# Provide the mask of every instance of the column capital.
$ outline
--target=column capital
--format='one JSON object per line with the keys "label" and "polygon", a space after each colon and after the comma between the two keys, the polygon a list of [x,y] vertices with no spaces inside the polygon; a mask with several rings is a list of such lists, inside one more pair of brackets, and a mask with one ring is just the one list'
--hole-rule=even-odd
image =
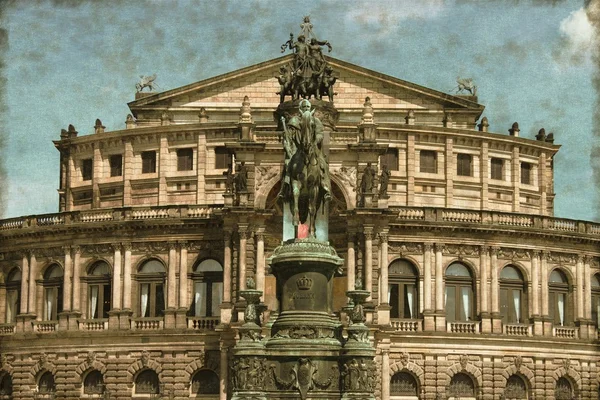
{"label": "column capital", "polygon": [[540,250],[536,249],[532,249],[534,250],[531,250],[531,258],[536,258],[540,256]]}
{"label": "column capital", "polygon": [[131,251],[133,247],[133,246],[131,242],[123,242],[122,244],[121,242],[122,249],[125,251]]}
{"label": "column capital", "polygon": [[427,242],[423,244],[424,253],[425,252],[430,252],[433,248],[433,243],[427,243]]}
{"label": "column capital", "polygon": [[180,250],[189,250],[190,246],[190,245],[188,241],[182,240],[177,242],[179,246]]}
{"label": "column capital", "polygon": [[356,232],[350,231],[348,231],[346,237],[347,235],[347,242],[350,243],[354,243],[356,240]]}
{"label": "column capital", "polygon": [[480,250],[481,254],[487,253],[489,251],[490,247],[489,245],[483,244],[484,245],[480,245]]}
{"label": "column capital", "polygon": [[500,251],[500,247],[498,246],[490,246],[490,251],[492,256],[497,256],[499,251]]}
{"label": "column capital", "polygon": [[223,231],[223,238],[226,245],[227,243],[231,241],[232,233],[231,231]]}
{"label": "column capital", "polygon": [[81,254],[81,246],[77,245],[73,245],[75,246],[72,246],[72,249],[74,253],[78,255]]}
{"label": "column capital", "polygon": [[541,259],[545,261],[547,261],[550,256],[550,251],[544,250],[541,253]]}
{"label": "column capital", "polygon": [[434,243],[435,252],[442,252],[445,247],[445,244],[443,243],[438,242]]}
{"label": "column capital", "polygon": [[118,251],[120,252],[122,248],[122,244],[118,242],[114,242],[116,243],[111,243],[110,247],[111,246],[115,252]]}
{"label": "column capital", "polygon": [[177,248],[177,242],[175,241],[171,241],[167,242],[167,243],[169,250],[169,251],[174,250],[178,249]]}
{"label": "column capital", "polygon": [[62,246],[61,246],[65,253],[65,255],[71,255],[72,247],[69,245],[64,245]]}
{"label": "column capital", "polygon": [[582,265],[585,261],[587,257],[587,255],[583,254],[577,254],[577,261],[578,263],[582,263]]}
{"label": "column capital", "polygon": [[386,231],[379,233],[379,238],[381,243],[388,243],[388,232]]}

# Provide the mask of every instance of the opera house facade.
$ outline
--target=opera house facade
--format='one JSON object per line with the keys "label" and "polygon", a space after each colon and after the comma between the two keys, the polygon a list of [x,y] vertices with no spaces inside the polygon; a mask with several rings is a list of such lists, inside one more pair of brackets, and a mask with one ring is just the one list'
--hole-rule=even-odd
{"label": "opera house facade", "polygon": [[[162,93],[137,92],[122,130],[106,131],[99,119],[88,134],[79,134],[72,125],[53,142],[60,155],[59,212],[0,220],[0,399],[146,399],[231,398],[231,352],[244,319],[244,299],[239,296],[251,277],[263,294],[261,305],[262,336],[267,337],[279,310],[278,291],[268,260],[283,238],[283,207],[279,199],[284,156],[278,112],[282,75],[295,58],[289,55]],[[535,140],[520,137],[518,124],[492,133],[475,95],[450,95],[326,56],[336,78],[332,100],[311,98],[312,104],[330,103],[316,111],[324,126],[330,177],[329,242],[345,262],[333,281],[335,315],[344,330],[350,324],[347,291],[359,286],[370,293],[364,310],[377,368],[374,390],[376,399],[598,399],[598,328],[600,289],[600,224],[554,217],[553,159],[560,147],[542,129]]]}

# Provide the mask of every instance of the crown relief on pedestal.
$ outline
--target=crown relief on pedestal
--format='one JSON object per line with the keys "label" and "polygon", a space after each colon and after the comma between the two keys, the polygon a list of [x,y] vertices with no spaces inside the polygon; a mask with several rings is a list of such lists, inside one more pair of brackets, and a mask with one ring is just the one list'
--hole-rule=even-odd
{"label": "crown relief on pedestal", "polygon": [[313,281],[312,279],[305,276],[302,277],[296,280],[296,284],[299,290],[309,290],[311,289],[313,285]]}

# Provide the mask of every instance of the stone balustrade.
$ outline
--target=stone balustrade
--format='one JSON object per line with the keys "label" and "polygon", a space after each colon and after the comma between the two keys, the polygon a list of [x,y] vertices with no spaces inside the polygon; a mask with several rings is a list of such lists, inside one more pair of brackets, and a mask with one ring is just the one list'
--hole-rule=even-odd
{"label": "stone balustrade", "polygon": [[479,334],[479,322],[461,322],[455,321],[457,322],[447,322],[447,332],[453,333],[470,334]]}
{"label": "stone balustrade", "polygon": [[422,320],[412,319],[392,319],[390,323],[392,327],[395,331],[400,332],[417,332],[421,331],[422,324]]}
{"label": "stone balustrade", "polygon": [[216,327],[220,322],[220,317],[192,317],[188,319],[188,328],[191,329],[203,331],[214,331]]}
{"label": "stone balustrade", "polygon": [[33,321],[33,327],[35,332],[40,333],[52,333],[57,331],[58,329],[58,321]]}
{"label": "stone balustrade", "polygon": [[553,332],[554,337],[566,339],[577,339],[578,337],[578,328],[574,327],[553,327],[552,333]]}
{"label": "stone balustrade", "polygon": [[79,329],[85,331],[102,331],[108,329],[108,319],[93,319],[91,320],[79,320]]}
{"label": "stone balustrade", "polygon": [[510,336],[532,336],[532,326],[528,324],[505,324],[503,327],[503,331],[505,335]]}
{"label": "stone balustrade", "polygon": [[158,330],[163,328],[164,322],[163,317],[147,317],[143,318],[131,318],[131,330]]}
{"label": "stone balustrade", "polygon": [[15,333],[15,331],[16,325],[12,323],[9,323],[5,324],[0,324],[0,335],[10,335]]}

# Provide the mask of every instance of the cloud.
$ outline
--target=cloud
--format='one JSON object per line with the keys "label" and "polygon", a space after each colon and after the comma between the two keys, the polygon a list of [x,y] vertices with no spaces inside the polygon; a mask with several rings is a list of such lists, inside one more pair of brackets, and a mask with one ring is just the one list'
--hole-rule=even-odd
{"label": "cloud", "polygon": [[559,30],[560,38],[558,44],[553,51],[553,57],[561,66],[579,66],[591,62],[593,53],[597,50],[598,45],[600,45],[593,25],[589,18],[586,8],[582,8],[572,12],[569,16],[562,20],[559,26]]}
{"label": "cloud", "polygon": [[361,27],[361,31],[365,32],[369,32],[381,38],[391,35],[398,30],[402,21],[409,20],[419,20],[434,19],[440,16],[446,6],[444,0],[429,0],[417,2],[413,0],[398,0],[400,1],[389,2],[385,1],[371,2],[368,7],[351,7],[344,17],[347,23],[358,23]]}

